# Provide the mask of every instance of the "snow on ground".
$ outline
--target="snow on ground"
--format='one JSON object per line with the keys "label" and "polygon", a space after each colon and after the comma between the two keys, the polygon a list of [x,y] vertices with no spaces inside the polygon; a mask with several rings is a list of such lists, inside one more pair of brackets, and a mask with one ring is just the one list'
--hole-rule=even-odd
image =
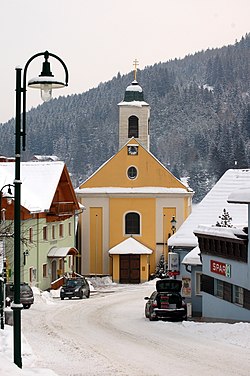
{"label": "snow on ground", "polygon": [[[248,355],[250,348],[250,323],[239,322],[234,324],[222,323],[209,323],[190,321],[180,323],[166,322],[150,322],[145,319],[143,310],[145,302],[139,297],[144,297],[154,290],[155,280],[139,285],[118,285],[113,283],[108,278],[90,278],[91,296],[89,300],[70,300],[60,301],[59,296],[59,291],[43,292],[34,287],[35,302],[31,309],[22,311],[22,321],[25,334],[22,334],[22,356],[23,368],[19,369],[13,362],[13,335],[11,326],[5,325],[4,330],[0,330],[0,375],[19,376],[94,375],[147,375],[158,376],[166,374],[166,368],[153,363],[153,374],[149,364],[157,356],[158,364],[166,355],[161,353],[164,342],[169,343],[169,349],[166,356],[171,356],[171,361],[166,359],[169,371],[174,370],[175,375],[195,376],[200,375],[203,366],[203,375],[247,375],[250,367],[250,359]],[[64,368],[59,369],[57,363],[53,364],[54,358],[58,357],[58,362],[63,361],[65,355],[63,348],[66,342],[68,347],[73,351],[78,348],[79,356],[73,354],[65,362],[71,361],[72,372],[67,370],[66,363]],[[233,362],[237,362],[242,351],[242,357],[239,361],[239,365],[220,365],[216,363],[216,356],[221,359],[222,363],[235,356]],[[215,361],[209,371],[210,362],[203,364],[205,357],[215,357]],[[65,326],[68,321],[67,316],[73,314],[79,319]],[[126,351],[129,360],[127,365],[121,364],[124,360],[121,354]],[[75,338],[77,331],[81,331],[82,338],[77,342]],[[139,354],[136,342],[145,342],[143,347],[140,343]],[[192,357],[197,350],[197,363]],[[73,333],[71,338],[62,336],[62,327],[65,336],[69,336]],[[64,315],[66,321],[58,322]],[[152,349],[152,359],[150,359],[150,345]],[[124,304],[130,304],[126,311]],[[184,361],[179,368],[180,359]],[[32,348],[26,338],[32,342]],[[87,340],[87,347],[83,346]],[[53,348],[54,354],[50,355]],[[48,322],[44,321],[48,316]]]}

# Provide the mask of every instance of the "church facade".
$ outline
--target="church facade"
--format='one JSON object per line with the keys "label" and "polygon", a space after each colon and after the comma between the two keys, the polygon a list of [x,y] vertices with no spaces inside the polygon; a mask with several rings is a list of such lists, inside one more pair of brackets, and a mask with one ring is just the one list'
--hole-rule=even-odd
{"label": "church facade", "polygon": [[135,79],[126,89],[124,100],[119,103],[119,151],[105,163],[93,174],[76,189],[77,198],[85,208],[80,220],[79,246],[81,254],[81,270],[83,275],[111,275],[115,283],[139,283],[147,281],[155,270],[157,264],[162,254],[167,260],[167,239],[172,235],[171,220],[175,217],[177,230],[191,212],[193,191],[174,176],[149,150],[150,146],[149,130],[150,122],[150,105],[144,101],[143,90]]}

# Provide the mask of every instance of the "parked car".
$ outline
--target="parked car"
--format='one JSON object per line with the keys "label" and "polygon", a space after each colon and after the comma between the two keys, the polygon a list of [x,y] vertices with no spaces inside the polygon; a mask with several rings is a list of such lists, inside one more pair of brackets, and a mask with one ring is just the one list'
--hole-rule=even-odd
{"label": "parked car", "polygon": [[61,300],[64,300],[64,298],[68,298],[70,299],[73,297],[77,297],[81,299],[83,299],[83,297],[89,298],[90,294],[90,289],[87,280],[83,277],[80,278],[71,278],[67,279],[65,284],[62,287],[60,291],[60,296]]}
{"label": "parked car", "polygon": [[[24,309],[29,309],[32,303],[33,304],[34,302],[34,295],[32,290],[30,286],[26,283],[21,283],[20,286],[20,303],[23,304]],[[10,282],[11,283],[6,283],[6,306],[10,306],[12,301],[14,300],[14,283]]]}
{"label": "parked car", "polygon": [[160,319],[187,320],[187,307],[183,297],[180,294],[182,286],[182,281],[178,280],[170,279],[163,279],[156,281],[156,291],[153,292],[150,297],[146,297],[143,299],[147,300],[145,307],[145,316],[151,321]]}

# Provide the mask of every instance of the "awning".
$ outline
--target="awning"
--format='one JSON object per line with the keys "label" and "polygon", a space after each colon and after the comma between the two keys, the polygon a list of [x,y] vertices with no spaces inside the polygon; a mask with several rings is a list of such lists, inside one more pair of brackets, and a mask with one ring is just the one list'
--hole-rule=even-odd
{"label": "awning", "polygon": [[77,255],[79,253],[77,249],[73,247],[65,247],[59,248],[53,247],[53,249],[52,247],[48,253],[47,257],[50,258],[62,258],[67,256],[68,255]]}
{"label": "awning", "polygon": [[133,238],[134,237],[130,237],[115,246],[109,250],[109,254],[149,254],[147,255],[152,254],[153,251],[138,241]]}

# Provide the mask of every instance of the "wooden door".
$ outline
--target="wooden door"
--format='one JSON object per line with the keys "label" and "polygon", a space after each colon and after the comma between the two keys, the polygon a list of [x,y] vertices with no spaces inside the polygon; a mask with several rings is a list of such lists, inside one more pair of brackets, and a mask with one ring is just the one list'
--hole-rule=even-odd
{"label": "wooden door", "polygon": [[134,255],[120,255],[120,283],[136,284],[140,283],[140,255],[132,254]]}

